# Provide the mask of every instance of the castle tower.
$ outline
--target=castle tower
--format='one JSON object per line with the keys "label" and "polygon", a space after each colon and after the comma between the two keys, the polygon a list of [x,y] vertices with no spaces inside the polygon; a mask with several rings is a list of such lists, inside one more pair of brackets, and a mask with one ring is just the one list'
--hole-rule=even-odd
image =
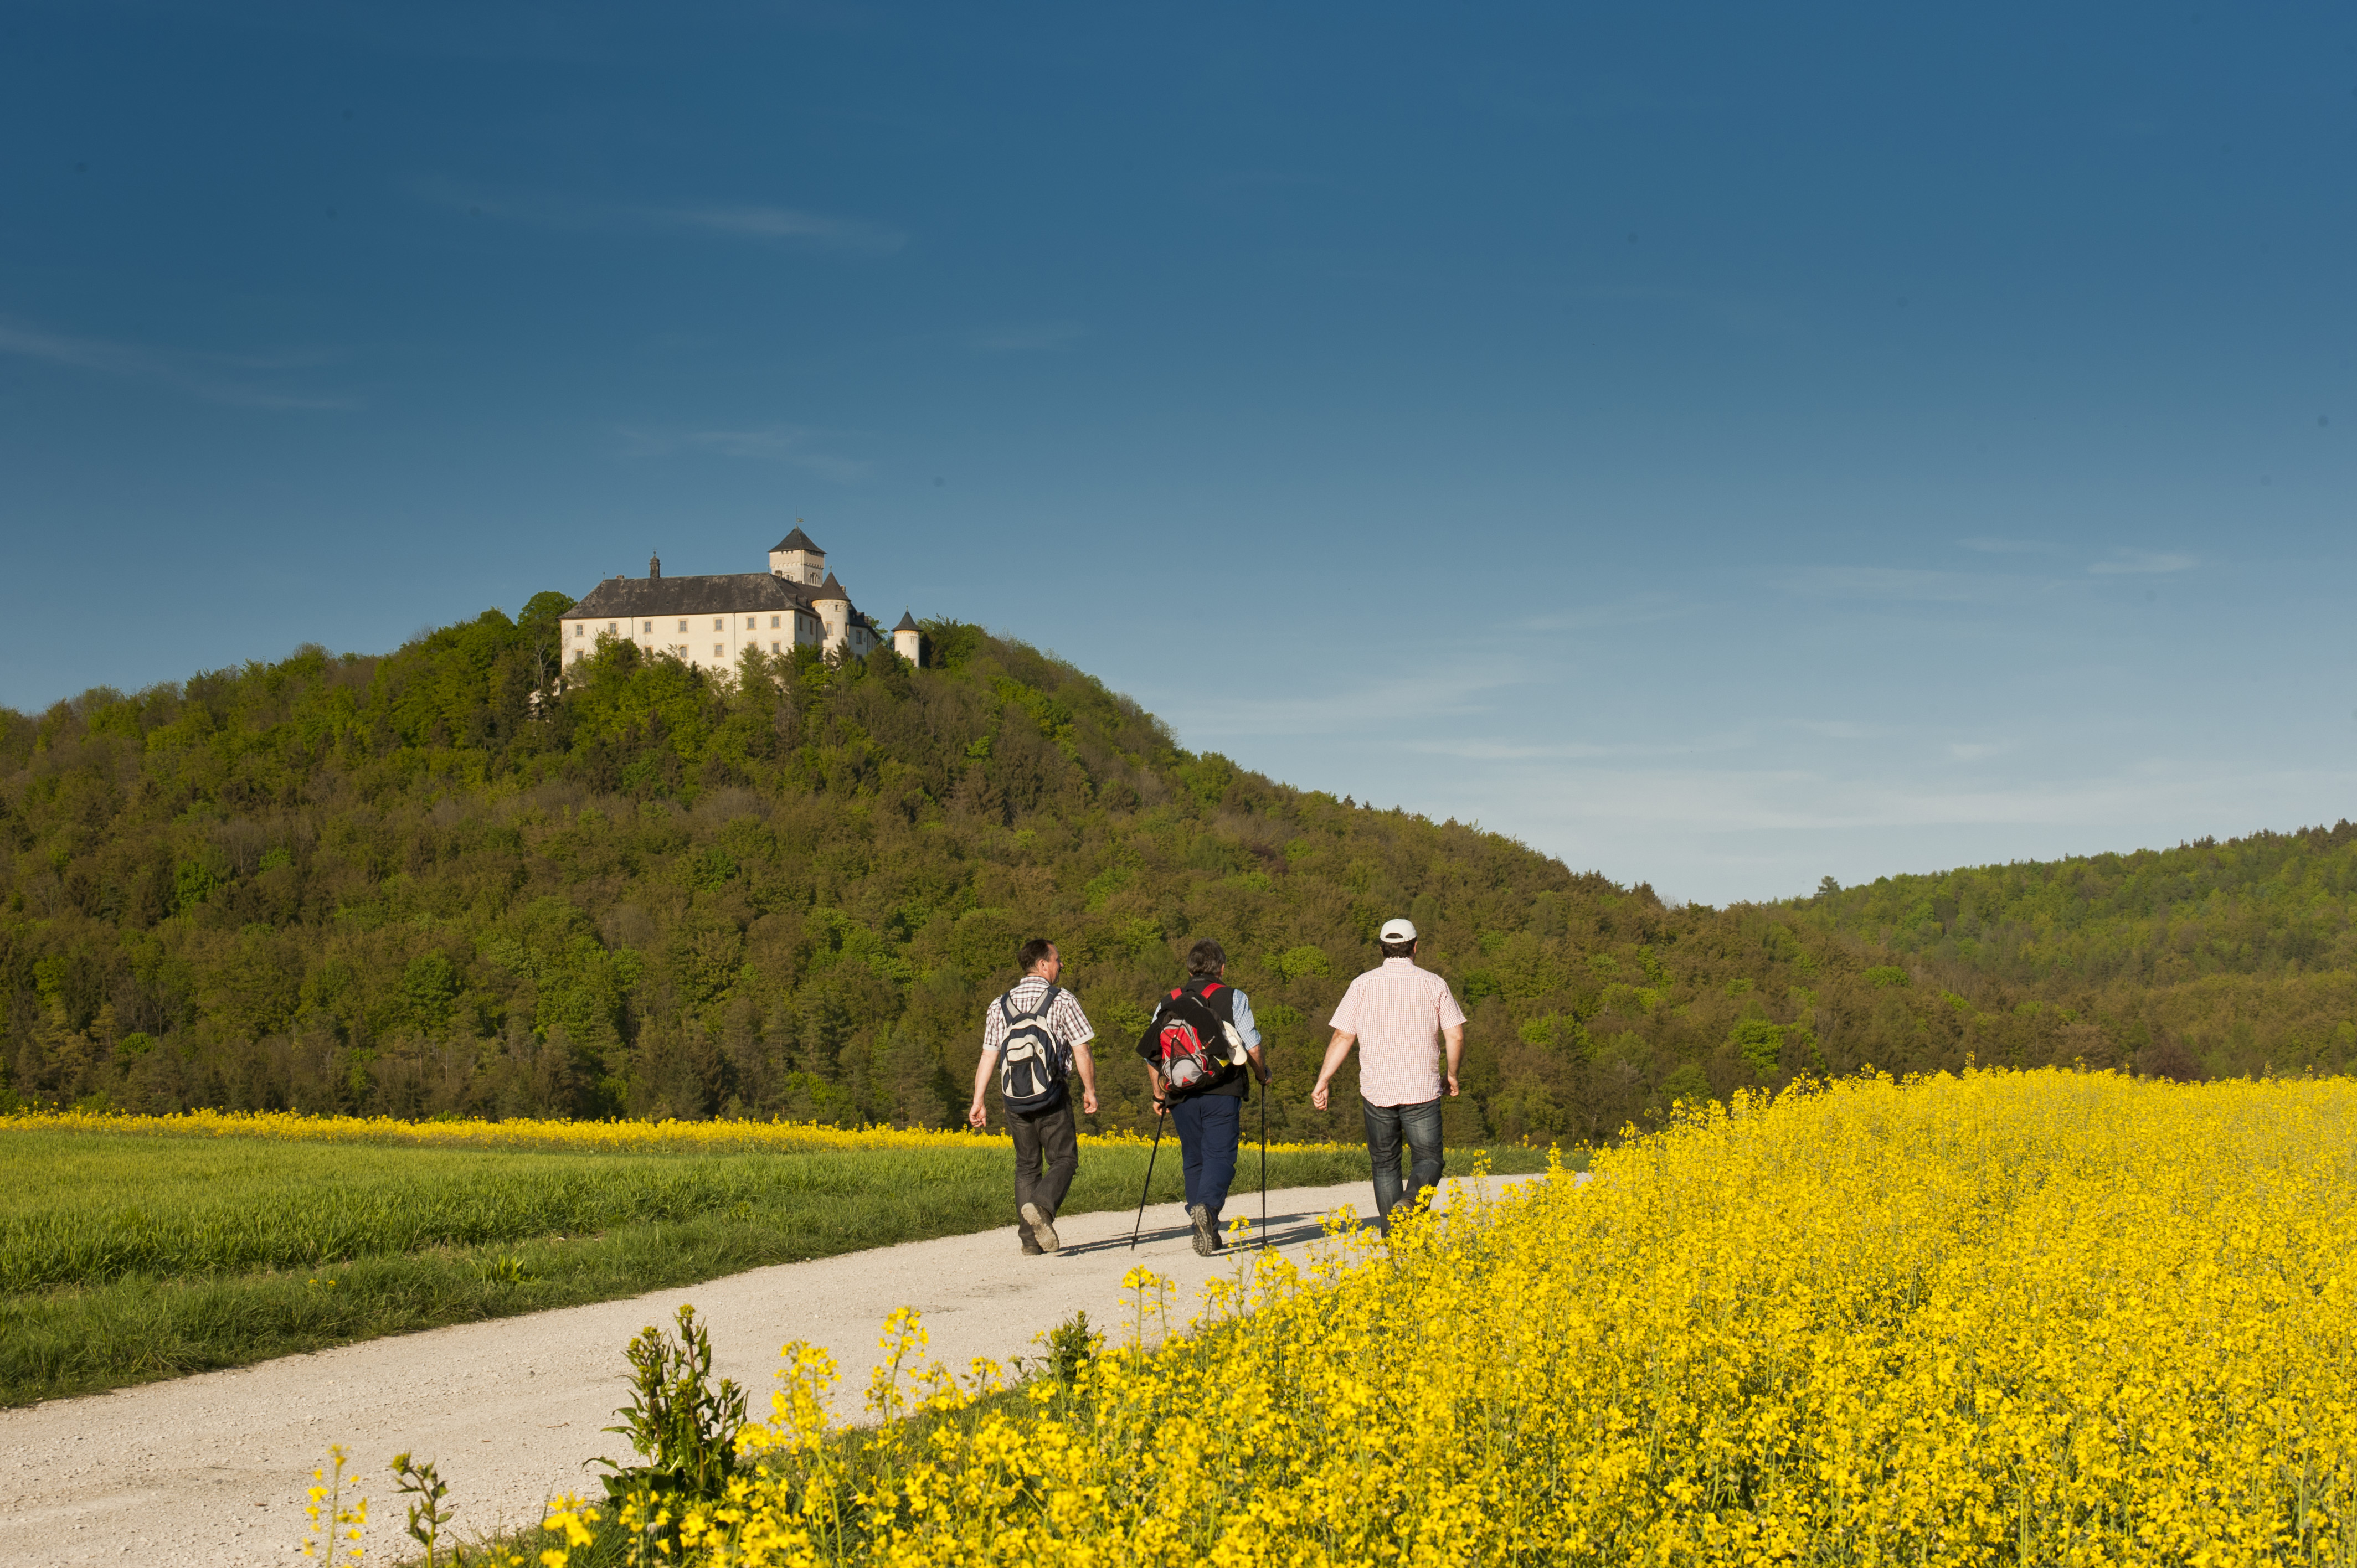
{"label": "castle tower", "polygon": [[823,626],[823,647],[831,650],[843,646],[848,639],[851,606],[847,594],[831,573],[826,575],[823,584],[811,595],[812,603],[818,612]]}
{"label": "castle tower", "polygon": [[829,577],[825,568],[825,553],[804,532],[798,521],[797,526],[769,553],[770,572],[798,586],[818,585]]}
{"label": "castle tower", "polygon": [[921,664],[921,631],[909,612],[904,609],[904,615],[893,629],[892,635],[895,652],[913,665]]}

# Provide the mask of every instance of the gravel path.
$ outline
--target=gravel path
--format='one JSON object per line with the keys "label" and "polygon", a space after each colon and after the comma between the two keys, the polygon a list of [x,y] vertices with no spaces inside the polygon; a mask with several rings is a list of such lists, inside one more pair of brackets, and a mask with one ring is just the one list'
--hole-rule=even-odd
{"label": "gravel path", "polygon": [[[138,1562],[206,1566],[302,1562],[304,1488],[330,1442],[347,1444],[371,1503],[371,1561],[393,1561],[405,1544],[386,1464],[403,1449],[438,1462],[463,1533],[537,1519],[544,1497],[570,1488],[595,1490],[594,1456],[628,1456],[624,1439],[603,1433],[625,1398],[623,1348],[637,1331],[691,1300],[711,1327],[716,1371],[751,1391],[750,1410],[764,1416],[780,1346],[796,1337],[829,1346],[843,1370],[838,1412],[857,1413],[883,1318],[903,1305],[920,1308],[934,1358],[962,1370],[973,1358],[1038,1354],[1032,1337],[1081,1311],[1118,1339],[1125,1271],[1139,1261],[1177,1280],[1173,1317],[1185,1316],[1204,1280],[1231,1271],[1232,1260],[1193,1255],[1182,1208],[1150,1208],[1136,1252],[1126,1246],[1134,1213],[1077,1215],[1059,1224],[1065,1250],[1049,1258],[1021,1257],[1010,1228],[770,1268],[637,1298],[427,1331],[101,1395],[0,1412],[0,1563],[52,1564]],[[1321,1217],[1346,1202],[1368,1212],[1372,1189],[1364,1183],[1271,1193],[1270,1234],[1290,1253],[1317,1240]],[[1231,1207],[1257,1217],[1257,1194],[1244,1193]]]}

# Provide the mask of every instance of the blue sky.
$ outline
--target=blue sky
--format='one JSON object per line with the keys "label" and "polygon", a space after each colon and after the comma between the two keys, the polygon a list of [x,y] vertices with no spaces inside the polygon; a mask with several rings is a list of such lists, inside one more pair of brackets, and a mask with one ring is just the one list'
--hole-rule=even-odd
{"label": "blue sky", "polygon": [[1165,714],[1182,738],[1297,784],[1491,826],[1616,878],[1712,904],[1966,863],[2155,844],[2340,818],[2357,793],[2357,690],[2348,649],[2357,387],[2357,15],[2343,7],[1519,7],[1131,8],[18,4],[0,21],[0,702],[29,710],[100,682],[128,688],[319,643],[382,650],[419,628],[618,573],[746,571],[800,518],[866,610],[972,618],[1055,650]]}

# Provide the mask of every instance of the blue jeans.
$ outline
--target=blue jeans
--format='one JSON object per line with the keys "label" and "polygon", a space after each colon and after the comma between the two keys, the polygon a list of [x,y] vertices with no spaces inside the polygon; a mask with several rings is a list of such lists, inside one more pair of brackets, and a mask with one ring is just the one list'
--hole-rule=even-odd
{"label": "blue jeans", "polygon": [[[1441,1101],[1437,1099],[1418,1104],[1382,1108],[1362,1101],[1363,1120],[1371,1156],[1374,1191],[1380,1217],[1387,1227],[1389,1214],[1405,1198],[1412,1202],[1426,1187],[1437,1187],[1444,1170]],[[1410,1166],[1405,1192],[1400,1173],[1400,1155],[1403,1140],[1410,1153]]]}
{"label": "blue jeans", "polygon": [[1215,1223],[1219,1219],[1232,1180],[1240,1140],[1242,1100],[1228,1094],[1202,1094],[1173,1102],[1169,1112],[1181,1144],[1187,1204],[1205,1206]]}

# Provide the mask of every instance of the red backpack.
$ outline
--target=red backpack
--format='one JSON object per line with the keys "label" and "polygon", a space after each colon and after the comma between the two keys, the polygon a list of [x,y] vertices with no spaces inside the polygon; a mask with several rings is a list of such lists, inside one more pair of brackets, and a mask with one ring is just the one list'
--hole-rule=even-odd
{"label": "red backpack", "polygon": [[1204,1000],[1221,988],[1218,983],[1211,983],[1197,995],[1182,987],[1172,990],[1159,1010],[1156,1034],[1162,1074],[1171,1093],[1181,1095],[1199,1090],[1219,1076],[1227,1066],[1223,1026]]}

